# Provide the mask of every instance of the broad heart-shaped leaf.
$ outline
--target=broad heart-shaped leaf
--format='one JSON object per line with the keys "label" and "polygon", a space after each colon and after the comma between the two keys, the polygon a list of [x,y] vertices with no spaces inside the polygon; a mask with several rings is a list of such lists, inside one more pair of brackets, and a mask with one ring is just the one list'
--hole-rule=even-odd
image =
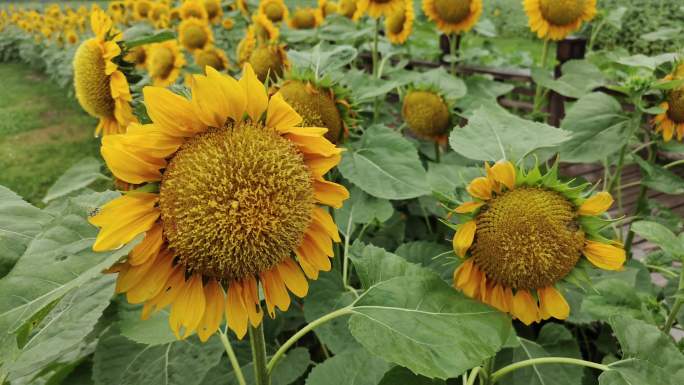
{"label": "broad heart-shaped leaf", "polygon": [[340,232],[346,236],[347,228],[349,224],[350,215],[351,215],[352,225],[359,224],[367,224],[376,221],[382,223],[390,219],[394,211],[392,204],[387,200],[374,197],[367,194],[362,190],[355,186],[350,188],[350,198],[345,201],[342,208],[334,211],[335,222]]}
{"label": "broad heart-shaped leaf", "polygon": [[461,98],[466,95],[467,91],[466,84],[459,78],[454,76],[446,71],[442,66],[419,74],[415,80],[415,82],[421,85],[429,85],[437,88],[447,99],[451,100]]}
{"label": "broad heart-shaped leaf", "polygon": [[136,243],[135,241],[117,250],[100,253],[94,252],[92,248],[97,232],[96,228],[87,222],[88,212],[110,200],[119,194],[106,192],[70,198],[57,207],[51,207],[54,219],[44,226],[45,230],[32,241],[22,256],[9,274],[0,280],[0,330],[8,331],[0,336],[0,358],[7,363],[9,357],[17,354],[14,333],[42,309],[58,300],[71,290],[80,286],[102,272],[128,253]]}
{"label": "broad heart-shaped leaf", "polygon": [[631,228],[636,234],[657,245],[665,251],[676,257],[684,258],[684,242],[680,239],[666,227],[657,222],[647,221],[638,221],[633,223]]}
{"label": "broad heart-shaped leaf", "polygon": [[385,281],[398,276],[434,276],[433,272],[417,264],[411,263],[403,258],[389,252],[382,248],[371,245],[367,245],[357,242],[350,249],[350,257],[354,264],[355,269],[363,287],[368,288],[380,282]]}
{"label": "broad heart-shaped leaf", "polygon": [[185,340],[177,341],[162,345],[150,346],[136,343],[118,334],[116,328],[113,328],[98,341],[93,361],[93,378],[96,385],[156,385],[160,384],[173,385],[198,385],[210,369],[218,363],[223,353],[223,346],[216,335],[205,343],[201,343],[197,336],[192,336]]}
{"label": "broad heart-shaped leaf", "polygon": [[70,194],[86,187],[95,181],[101,179],[110,179],[100,172],[102,164],[100,161],[92,157],[86,157],[71,167],[62,175],[58,179],[48,190],[43,200],[44,203]]}
{"label": "broad heart-shaped leaf", "polygon": [[41,230],[43,225],[52,219],[52,216],[33,206],[23,200],[20,196],[3,186],[0,186],[0,277],[3,277],[12,267],[17,260],[24,252],[29,243]]}
{"label": "broad heart-shaped leaf", "polygon": [[380,198],[397,200],[414,198],[420,196],[430,194],[425,170],[420,161],[415,147],[398,133],[386,127],[380,126],[372,126],[366,130],[357,146],[344,153],[342,160],[338,167],[343,176],[370,195]]}
{"label": "broad heart-shaped leaf", "polygon": [[499,106],[484,105],[476,111],[465,127],[455,129],[451,131],[449,142],[454,151],[472,160],[491,161],[506,159],[514,162],[533,153],[537,153],[540,161],[544,161],[554,153],[550,150],[571,139],[571,134],[567,131],[544,124],[523,119],[508,112]]}
{"label": "broad heart-shaped leaf", "polygon": [[114,277],[104,275],[95,278],[65,296],[32,331],[17,358],[9,367],[9,379],[12,379],[38,372],[65,353],[78,346],[93,329],[100,318],[114,292]]}
{"label": "broad heart-shaped leaf", "polygon": [[638,54],[630,56],[618,58],[615,62],[629,67],[642,67],[647,68],[651,70],[655,70],[658,66],[664,63],[674,61],[677,59],[677,55],[673,53],[666,53],[651,57],[642,54]]}
{"label": "broad heart-shaped leaf", "polygon": [[609,322],[620,344],[624,359],[634,358],[645,361],[659,368],[672,377],[672,384],[684,384],[684,356],[675,345],[671,337],[665,334],[654,325],[622,315],[618,315],[611,318]]}
{"label": "broad heart-shaped leaf", "polygon": [[598,377],[599,385],[681,385],[681,382],[677,382],[669,373],[645,360],[635,359],[626,359],[628,360],[619,361],[609,365],[612,370],[605,371]]}
{"label": "broad heart-shaped leaf", "polygon": [[439,379],[432,379],[412,373],[409,369],[400,366],[396,366],[385,374],[381,381],[378,385],[395,385],[399,384],[404,385],[446,385],[446,381]]}
{"label": "broad heart-shaped leaf", "polygon": [[628,118],[624,115],[622,107],[616,99],[602,92],[596,92],[585,95],[581,98],[568,110],[565,118],[560,126],[572,133],[572,138],[560,146],[561,159],[566,162],[578,162],[589,163],[603,160],[620,150],[627,139],[624,131],[629,122]]}
{"label": "broad heart-shaped leaf", "polygon": [[460,264],[460,260],[456,257],[452,247],[449,245],[427,241],[415,241],[403,244],[395,250],[395,254],[404,258],[408,261],[414,263],[419,264],[430,269],[442,277],[442,280],[449,281],[453,275],[454,269]]}
{"label": "broad heart-shaped leaf", "polygon": [[[297,347],[287,352],[287,353],[273,370],[271,377],[271,385],[288,385],[294,382],[305,373],[311,363],[311,359],[308,349],[301,347]],[[234,374],[233,368],[226,357],[206,373],[200,385],[239,385],[237,378]],[[247,384],[254,384],[254,369],[251,362],[240,367]]]}
{"label": "broad heart-shaped leaf", "polygon": [[534,68],[532,71],[532,76],[535,82],[564,96],[574,98],[580,98],[597,88],[606,84],[606,79],[600,70],[593,64],[585,60],[571,60],[562,65],[562,76],[557,79],[552,78],[549,71],[541,68]]}
{"label": "broad heart-shaped leaf", "polygon": [[681,178],[667,169],[650,163],[636,155],[632,157],[642,170],[642,183],[652,189],[669,194],[675,195],[680,194],[684,194],[684,179]]}
{"label": "broad heart-shaped leaf", "polygon": [[595,292],[590,292],[585,295],[581,303],[581,312],[591,317],[595,320],[606,321],[614,314],[626,314],[639,319],[646,319],[650,317],[645,304],[637,292],[629,284],[622,280],[610,278],[597,282],[594,286]]}
{"label": "broad heart-shaped leaf", "polygon": [[169,317],[168,308],[155,313],[145,320],[141,319],[142,306],[137,306],[121,303],[119,307],[124,307],[118,312],[121,319],[119,326],[122,335],[136,342],[147,345],[157,345],[169,343],[175,341],[176,339],[169,326],[168,315]]}
{"label": "broad heart-shaped leaf", "polygon": [[315,72],[319,77],[327,73],[337,70],[353,61],[356,57],[358,52],[357,49],[349,45],[338,45],[322,47],[320,43],[307,51],[288,50],[288,58],[294,63],[297,68],[305,69],[309,69]]}
{"label": "broad heart-shaped leaf", "polygon": [[[515,337],[518,342],[518,346],[514,348],[505,350],[497,354],[496,367],[502,367],[511,363],[535,358],[550,357],[560,357],[581,358],[578,345],[572,334],[563,325],[552,323],[544,324],[535,342],[521,337]],[[498,383],[508,385],[576,385],[582,383],[583,369],[577,366],[557,364],[546,364],[527,367],[516,370],[501,379]]]}
{"label": "broad heart-shaped leaf", "polygon": [[328,359],[322,363],[315,366],[307,378],[306,385],[377,385],[390,368],[389,364],[376,356],[371,354],[361,347],[343,352]]}
{"label": "broad heart-shaped leaf", "polygon": [[405,276],[378,283],[363,294],[353,305],[349,326],[354,338],[370,352],[385,360],[408,368],[415,373],[431,378],[445,379],[457,376],[495,354],[502,346],[512,331],[510,318],[495,309],[463,296],[436,276]]}

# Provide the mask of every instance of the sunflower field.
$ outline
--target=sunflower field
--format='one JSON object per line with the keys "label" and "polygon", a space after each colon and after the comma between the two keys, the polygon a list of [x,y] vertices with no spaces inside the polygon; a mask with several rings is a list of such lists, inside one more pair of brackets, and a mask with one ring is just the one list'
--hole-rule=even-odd
{"label": "sunflower field", "polygon": [[683,385],[684,376],[684,0],[125,0],[121,1],[11,1],[0,3],[0,385]]}

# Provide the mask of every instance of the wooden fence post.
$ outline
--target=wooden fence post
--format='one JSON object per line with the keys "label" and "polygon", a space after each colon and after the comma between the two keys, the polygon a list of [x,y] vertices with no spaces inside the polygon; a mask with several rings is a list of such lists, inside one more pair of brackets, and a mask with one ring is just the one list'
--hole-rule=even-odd
{"label": "wooden fence post", "polygon": [[[571,36],[557,43],[556,58],[556,65],[554,69],[554,78],[559,78],[562,74],[561,66],[569,60],[577,59],[581,59],[585,58],[587,40],[584,38]],[[564,116],[564,107],[565,97],[555,92],[550,91],[549,98],[549,124],[558,127]]]}

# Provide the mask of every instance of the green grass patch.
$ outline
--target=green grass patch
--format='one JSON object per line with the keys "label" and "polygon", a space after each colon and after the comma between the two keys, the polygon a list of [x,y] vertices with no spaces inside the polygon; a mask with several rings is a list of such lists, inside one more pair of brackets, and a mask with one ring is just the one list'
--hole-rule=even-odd
{"label": "green grass patch", "polygon": [[3,87],[0,87],[0,184],[6,186],[19,194],[33,204],[38,204],[51,184],[67,169],[82,158],[88,156],[99,157],[99,140],[92,137],[97,121],[83,112],[76,101],[66,96],[67,92],[48,80],[45,75],[27,68],[24,64],[8,63],[0,63],[0,76],[3,80]]}

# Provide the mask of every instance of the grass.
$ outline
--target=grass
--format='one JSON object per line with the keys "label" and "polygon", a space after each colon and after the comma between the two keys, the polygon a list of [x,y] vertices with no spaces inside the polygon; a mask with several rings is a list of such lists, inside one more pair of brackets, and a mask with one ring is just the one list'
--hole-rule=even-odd
{"label": "grass", "polygon": [[67,97],[65,90],[52,83],[42,74],[17,63],[0,63],[0,75],[3,85],[0,89],[0,183],[14,191],[33,204],[39,205],[46,191],[63,172],[82,158],[89,156],[99,157],[99,140],[92,137],[97,121],[83,112],[76,101]]}

